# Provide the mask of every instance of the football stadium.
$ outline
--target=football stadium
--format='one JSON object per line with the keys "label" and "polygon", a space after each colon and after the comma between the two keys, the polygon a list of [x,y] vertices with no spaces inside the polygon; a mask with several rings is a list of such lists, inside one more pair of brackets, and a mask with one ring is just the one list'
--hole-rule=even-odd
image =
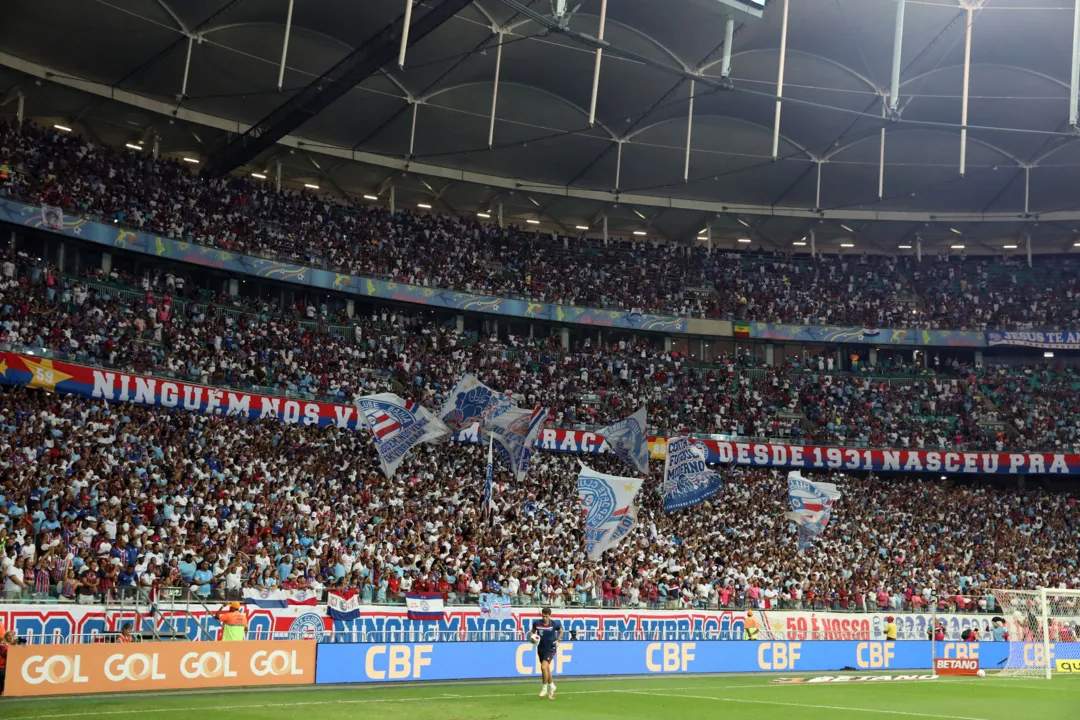
{"label": "football stadium", "polygon": [[391,718],[907,717],[958,720],[1077,719],[1080,711],[1080,4],[1067,0],[8,0],[0,4],[0,720],[195,716],[238,718],[352,717],[372,711]]}

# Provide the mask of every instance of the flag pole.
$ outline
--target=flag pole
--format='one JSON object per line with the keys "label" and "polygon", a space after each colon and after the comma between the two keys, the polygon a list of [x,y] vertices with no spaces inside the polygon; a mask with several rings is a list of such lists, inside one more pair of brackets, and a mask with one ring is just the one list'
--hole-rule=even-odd
{"label": "flag pole", "polygon": [[486,481],[483,513],[487,518],[490,526],[492,520],[493,488],[493,445],[494,435],[489,435],[489,445],[487,459]]}

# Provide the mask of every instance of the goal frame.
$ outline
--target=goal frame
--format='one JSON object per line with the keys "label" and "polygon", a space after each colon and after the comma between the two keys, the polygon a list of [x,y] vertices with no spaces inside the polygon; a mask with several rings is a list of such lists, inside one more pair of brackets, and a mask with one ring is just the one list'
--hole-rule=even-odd
{"label": "goal frame", "polygon": [[[1051,654],[1051,625],[1050,598],[1071,598],[1080,600],[1080,590],[1040,587],[1035,590],[1026,590],[1010,589],[1006,591],[1013,597],[1024,596],[1038,600],[1039,606],[1038,621],[1042,636],[1041,641],[1043,648],[1043,657],[1046,658],[1045,679],[1050,680],[1053,676],[1053,658]],[[1001,604],[995,596],[995,604]]]}

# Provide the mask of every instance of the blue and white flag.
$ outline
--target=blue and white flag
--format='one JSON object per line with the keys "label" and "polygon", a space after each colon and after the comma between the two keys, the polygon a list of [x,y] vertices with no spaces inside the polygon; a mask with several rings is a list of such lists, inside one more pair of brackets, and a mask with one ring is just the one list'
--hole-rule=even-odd
{"label": "blue and white flag", "polygon": [[504,619],[510,619],[513,617],[512,610],[512,601],[509,595],[492,593],[481,593],[479,597],[479,610],[481,618]]}
{"label": "blue and white flag", "polygon": [[642,474],[648,474],[650,456],[647,438],[647,414],[645,406],[642,407],[632,415],[598,431],[618,458],[629,465]]}
{"label": "blue and white flag", "polygon": [[504,400],[490,411],[482,426],[483,437],[493,439],[499,450],[500,455],[510,468],[516,481],[522,482],[527,472],[532,453],[547,416],[547,410],[539,407],[532,411],[521,409]]}
{"label": "blue and white flag", "polygon": [[347,622],[356,620],[359,616],[360,597],[354,588],[342,594],[337,591],[329,591],[327,598],[327,614],[335,621]]}
{"label": "blue and white flag", "polygon": [[636,524],[638,508],[632,501],[643,483],[643,479],[615,476],[597,472],[581,464],[578,480],[578,491],[585,519],[586,556],[592,561],[598,560],[606,549],[615,547],[627,536]]}
{"label": "blue and white flag", "polygon": [[439,419],[455,432],[465,429],[477,423],[482,423],[487,416],[502,400],[502,396],[481,382],[473,374],[466,374],[461,377],[449,394],[438,413]]}
{"label": "blue and white flag", "polygon": [[436,441],[451,433],[448,427],[422,406],[391,393],[382,393],[358,398],[357,406],[361,416],[372,432],[384,473],[390,478],[394,477],[397,467],[412,448],[421,443]]}
{"label": "blue and white flag", "polygon": [[668,439],[662,492],[664,497],[664,511],[670,512],[694,506],[713,496],[723,488],[723,477],[720,472],[708,468],[706,464],[707,450],[700,441],[685,436]]}
{"label": "blue and white flag", "polygon": [[785,517],[795,523],[798,529],[798,549],[802,550],[809,546],[814,538],[824,531],[831,517],[832,505],[840,498],[841,493],[835,484],[809,481],[797,472],[791,472],[788,476],[788,499],[790,510]]}

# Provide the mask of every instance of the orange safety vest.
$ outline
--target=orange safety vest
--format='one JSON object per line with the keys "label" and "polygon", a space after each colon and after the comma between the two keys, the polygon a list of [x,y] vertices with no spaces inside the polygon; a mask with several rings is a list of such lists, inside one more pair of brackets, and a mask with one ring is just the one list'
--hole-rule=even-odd
{"label": "orange safety vest", "polygon": [[116,642],[121,643],[128,643],[132,642],[132,638],[125,636],[121,634],[116,638]]}
{"label": "orange safety vest", "polygon": [[248,624],[247,614],[241,611],[240,611],[222,613],[219,617],[220,622],[224,625],[239,625],[247,628]]}

